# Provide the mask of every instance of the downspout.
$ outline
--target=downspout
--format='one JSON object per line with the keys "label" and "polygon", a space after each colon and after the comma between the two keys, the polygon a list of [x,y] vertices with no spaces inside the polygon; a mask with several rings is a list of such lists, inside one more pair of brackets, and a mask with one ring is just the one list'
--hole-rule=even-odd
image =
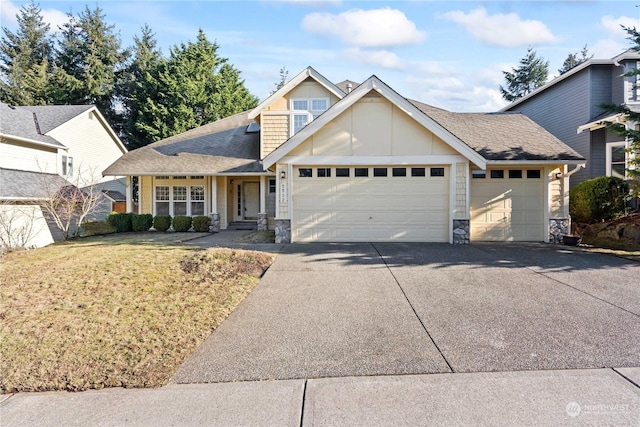
{"label": "downspout", "polygon": [[584,163],[582,164],[580,164],[576,165],[576,168],[564,174],[564,177],[568,177],[567,178],[571,176],[577,172],[581,169],[585,167],[587,165]]}

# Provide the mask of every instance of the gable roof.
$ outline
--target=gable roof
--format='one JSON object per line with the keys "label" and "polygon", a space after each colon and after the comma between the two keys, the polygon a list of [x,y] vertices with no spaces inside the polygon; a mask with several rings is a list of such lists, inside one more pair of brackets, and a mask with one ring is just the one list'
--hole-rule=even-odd
{"label": "gable roof", "polygon": [[257,106],[257,107],[250,111],[248,115],[249,119],[255,119],[260,113],[277,100],[281,98],[308,78],[312,78],[336,96],[337,98],[341,99],[347,94],[311,67],[309,66],[285,84]]}
{"label": "gable roof", "polygon": [[104,171],[102,175],[199,175],[240,174],[245,173],[260,174],[265,173],[259,161],[259,132],[247,132],[249,124],[253,122],[245,112],[219,120],[126,153]]}
{"label": "gable roof", "polygon": [[270,167],[326,124],[345,111],[372,90],[375,91],[402,110],[457,151],[483,169],[485,165],[485,159],[470,147],[417,107],[392,89],[374,75],[361,84],[357,88],[310,123],[271,153],[265,157],[263,161],[265,168]]}
{"label": "gable roof", "polygon": [[42,133],[45,134],[65,123],[84,112],[96,108],[92,105],[48,105],[44,106],[27,106],[19,107],[30,111],[36,115],[39,126]]}
{"label": "gable roof", "polygon": [[37,118],[33,112],[23,107],[16,107],[4,103],[0,103],[0,135],[2,136],[30,142],[40,145],[56,148],[66,149],[65,146],[53,138],[44,134],[41,128],[39,129],[37,123]]}
{"label": "gable roof", "polygon": [[46,199],[47,195],[45,188],[46,186],[43,180],[47,180],[47,185],[50,185],[61,188],[72,184],[57,174],[51,174],[27,171],[0,168],[0,182],[3,182],[0,186],[0,200],[39,200]]}

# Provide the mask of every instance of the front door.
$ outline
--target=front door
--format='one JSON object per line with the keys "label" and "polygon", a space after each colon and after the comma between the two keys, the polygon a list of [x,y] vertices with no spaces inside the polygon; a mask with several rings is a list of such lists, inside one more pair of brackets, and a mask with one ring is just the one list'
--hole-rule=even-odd
{"label": "front door", "polygon": [[243,220],[257,220],[259,208],[260,200],[259,187],[260,187],[258,182],[244,182],[242,187],[243,195],[243,201],[244,211]]}

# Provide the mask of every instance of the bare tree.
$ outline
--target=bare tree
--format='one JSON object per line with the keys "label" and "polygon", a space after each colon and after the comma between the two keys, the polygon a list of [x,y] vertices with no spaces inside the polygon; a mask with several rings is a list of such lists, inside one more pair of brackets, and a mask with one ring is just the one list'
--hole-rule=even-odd
{"label": "bare tree", "polygon": [[16,250],[28,248],[32,239],[36,236],[44,224],[39,206],[32,204],[20,204],[14,201],[3,201],[0,205],[0,253]]}
{"label": "bare tree", "polygon": [[102,193],[101,188],[94,170],[86,170],[81,172],[81,165],[76,172],[73,178],[67,180],[69,184],[61,185],[58,175],[41,174],[40,186],[44,196],[44,200],[40,204],[62,233],[65,239],[73,238],[89,215],[96,211]]}

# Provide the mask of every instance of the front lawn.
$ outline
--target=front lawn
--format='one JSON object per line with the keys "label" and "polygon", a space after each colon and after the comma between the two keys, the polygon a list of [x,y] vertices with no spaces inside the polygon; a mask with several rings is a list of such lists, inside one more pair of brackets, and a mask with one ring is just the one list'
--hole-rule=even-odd
{"label": "front lawn", "polygon": [[4,254],[0,263],[0,389],[2,393],[22,391],[69,390],[110,387],[153,387],[165,384],[181,363],[228,315],[258,282],[261,275],[273,260],[274,254],[219,248],[206,250],[183,246],[176,243],[194,233],[129,233],[131,234],[88,238],[35,250]]}

